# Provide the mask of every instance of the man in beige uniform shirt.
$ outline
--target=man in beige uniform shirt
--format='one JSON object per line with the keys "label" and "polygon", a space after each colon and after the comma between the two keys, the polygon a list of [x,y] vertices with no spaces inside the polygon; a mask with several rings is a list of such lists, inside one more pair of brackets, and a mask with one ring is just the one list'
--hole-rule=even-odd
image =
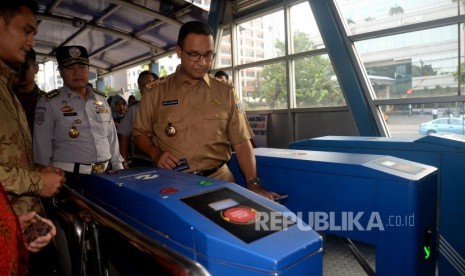
{"label": "man in beige uniform shirt", "polygon": [[163,168],[173,169],[180,165],[189,165],[185,172],[230,181],[234,181],[233,175],[225,164],[231,158],[231,150],[230,143],[234,147],[239,165],[246,179],[248,188],[272,200],[280,196],[276,193],[267,191],[261,186],[260,180],[257,176],[255,159],[250,141],[253,135],[246,117],[239,102],[236,98],[234,89],[232,85],[220,81],[208,74],[215,55],[214,50],[213,34],[209,26],[203,22],[193,21],[184,24],[180,29],[176,49],[177,54],[181,59],[181,64],[177,67],[176,72],[161,80],[149,84],[149,89],[142,98],[137,116],[133,126],[133,133],[136,145],[148,155],[156,166]]}

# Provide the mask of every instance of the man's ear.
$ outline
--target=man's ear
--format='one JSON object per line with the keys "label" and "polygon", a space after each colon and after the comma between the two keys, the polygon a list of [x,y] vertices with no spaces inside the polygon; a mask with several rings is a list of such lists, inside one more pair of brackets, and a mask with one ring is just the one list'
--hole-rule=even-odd
{"label": "man's ear", "polygon": [[178,58],[181,58],[182,50],[180,46],[178,45],[176,45],[175,48],[175,50],[177,54]]}
{"label": "man's ear", "polygon": [[34,73],[35,74],[37,74],[39,70],[39,66],[36,62],[33,67]]}

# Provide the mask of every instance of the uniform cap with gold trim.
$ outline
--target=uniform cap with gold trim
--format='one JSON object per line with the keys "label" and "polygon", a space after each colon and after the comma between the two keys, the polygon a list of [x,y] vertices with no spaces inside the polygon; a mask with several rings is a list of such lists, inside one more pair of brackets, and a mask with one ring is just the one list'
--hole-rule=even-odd
{"label": "uniform cap with gold trim", "polygon": [[89,65],[88,53],[85,47],[81,46],[63,46],[56,49],[56,55],[57,61],[59,66],[63,67],[67,67],[72,65],[75,64],[80,64]]}

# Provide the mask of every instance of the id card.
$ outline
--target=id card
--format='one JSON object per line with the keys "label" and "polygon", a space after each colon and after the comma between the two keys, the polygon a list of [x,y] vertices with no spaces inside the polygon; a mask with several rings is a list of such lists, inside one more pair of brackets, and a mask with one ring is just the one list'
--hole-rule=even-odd
{"label": "id card", "polygon": [[179,171],[183,171],[189,169],[190,167],[188,163],[186,158],[183,158],[179,160],[180,162],[175,168],[174,166],[174,170]]}

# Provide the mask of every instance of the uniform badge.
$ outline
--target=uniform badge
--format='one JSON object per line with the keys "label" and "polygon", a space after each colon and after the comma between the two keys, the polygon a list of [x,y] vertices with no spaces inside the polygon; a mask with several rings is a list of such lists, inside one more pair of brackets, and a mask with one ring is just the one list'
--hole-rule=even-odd
{"label": "uniform badge", "polygon": [[97,99],[96,99],[94,104],[98,107],[99,107],[103,106],[103,102]]}
{"label": "uniform badge", "polygon": [[168,123],[168,124],[165,129],[165,133],[168,137],[172,137],[176,135],[177,131],[175,127],[171,124],[173,123]]}
{"label": "uniform badge", "polygon": [[213,105],[219,105],[220,103],[221,102],[217,99],[213,99],[212,102]]}
{"label": "uniform badge", "polygon": [[74,122],[76,124],[81,124],[82,123],[81,119],[75,119]]}
{"label": "uniform badge", "polygon": [[81,56],[81,52],[79,48],[77,47],[71,47],[69,50],[69,56],[73,58],[77,58]]}
{"label": "uniform badge", "polygon": [[45,112],[43,111],[36,111],[35,115],[35,119],[34,120],[36,124],[40,125],[45,122]]}
{"label": "uniform badge", "polygon": [[69,136],[72,138],[77,138],[80,134],[79,130],[74,126],[69,130]]}
{"label": "uniform badge", "polygon": [[68,112],[70,112],[74,110],[74,108],[69,105],[68,105],[66,101],[62,101],[63,107],[62,105],[61,111],[65,113]]}

